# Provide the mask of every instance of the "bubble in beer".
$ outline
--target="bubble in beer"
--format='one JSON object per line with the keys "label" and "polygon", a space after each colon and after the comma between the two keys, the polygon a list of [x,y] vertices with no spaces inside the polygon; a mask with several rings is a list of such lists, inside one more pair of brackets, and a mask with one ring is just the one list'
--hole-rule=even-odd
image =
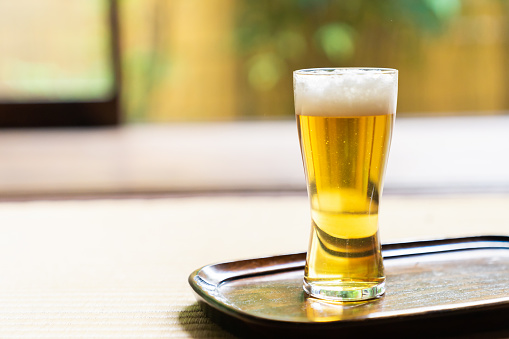
{"label": "bubble in beer", "polygon": [[344,68],[340,69],[314,69],[294,71],[294,80],[295,107],[297,115],[314,116],[357,116],[394,114],[396,110],[398,81],[397,71],[381,69],[353,69]]}

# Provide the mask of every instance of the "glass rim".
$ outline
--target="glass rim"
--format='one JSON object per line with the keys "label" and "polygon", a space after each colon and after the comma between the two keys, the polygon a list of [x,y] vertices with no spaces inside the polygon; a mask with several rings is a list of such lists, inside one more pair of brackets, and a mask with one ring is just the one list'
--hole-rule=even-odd
{"label": "glass rim", "polygon": [[398,74],[398,69],[388,68],[366,67],[328,67],[326,68],[311,68],[295,70],[293,75],[320,75],[329,76],[333,75],[356,74],[360,75],[365,74],[371,74],[369,75],[378,74]]}

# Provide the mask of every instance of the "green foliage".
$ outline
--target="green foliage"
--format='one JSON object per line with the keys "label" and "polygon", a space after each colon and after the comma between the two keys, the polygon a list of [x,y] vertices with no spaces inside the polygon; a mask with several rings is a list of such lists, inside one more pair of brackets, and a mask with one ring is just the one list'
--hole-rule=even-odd
{"label": "green foliage", "polygon": [[331,23],[323,26],[318,29],[315,34],[315,40],[318,45],[323,51],[330,61],[342,61],[352,57],[354,53],[355,44],[354,40],[355,30],[349,25],[345,23]]}
{"label": "green foliage", "polygon": [[447,27],[448,22],[461,12],[461,0],[276,0],[244,0],[238,4],[236,39],[239,52],[245,59],[245,69],[249,85],[258,90],[271,90],[290,69],[322,65],[337,66],[348,65],[354,62],[363,48],[371,41],[382,39],[391,39],[395,36],[438,35]]}

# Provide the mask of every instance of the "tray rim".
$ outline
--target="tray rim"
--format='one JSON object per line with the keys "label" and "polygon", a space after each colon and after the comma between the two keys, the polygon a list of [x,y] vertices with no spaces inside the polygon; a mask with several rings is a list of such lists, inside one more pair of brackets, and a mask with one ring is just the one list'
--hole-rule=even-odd
{"label": "tray rim", "polygon": [[[355,319],[337,320],[326,322],[302,321],[290,321],[279,319],[273,319],[250,314],[238,309],[230,307],[226,304],[219,301],[205,291],[219,288],[222,284],[232,280],[240,279],[260,275],[287,272],[304,267],[306,252],[287,254],[224,262],[206,265],[194,271],[188,279],[198,302],[241,321],[253,324],[286,327],[351,327],[368,322],[373,323],[433,318],[448,315],[459,315],[466,313],[479,312],[504,308],[509,304],[509,296],[490,299],[486,300],[457,303],[449,305],[424,306],[400,311],[387,311],[379,316],[370,316],[370,314]],[[410,256],[423,255],[471,250],[509,249],[509,236],[501,235],[480,235],[463,237],[432,239],[387,243],[382,244],[382,251],[384,258],[388,260]],[[242,273],[225,274],[219,279],[212,279],[213,285],[204,279],[210,276],[207,270],[214,268],[219,268],[231,265],[245,265],[254,261],[267,261],[277,259],[282,260],[293,257],[295,261],[288,265],[281,265],[269,270],[264,270],[259,268],[247,269]],[[199,283],[211,286],[211,288],[204,289]],[[433,252],[432,248],[438,249]]]}

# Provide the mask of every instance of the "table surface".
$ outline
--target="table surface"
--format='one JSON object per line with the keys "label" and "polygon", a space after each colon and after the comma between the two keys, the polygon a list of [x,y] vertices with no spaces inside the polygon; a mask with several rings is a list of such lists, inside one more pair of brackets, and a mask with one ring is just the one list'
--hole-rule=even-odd
{"label": "table surface", "polygon": [[[206,318],[199,308],[187,282],[188,275],[197,268],[211,263],[305,251],[309,232],[309,215],[307,199],[304,194],[273,194],[185,196],[150,198],[47,200],[0,203],[0,273],[0,338],[229,338],[233,337]],[[380,217],[382,242],[401,240],[487,234],[509,235],[509,194],[431,195],[396,195],[386,194],[383,198]]]}

